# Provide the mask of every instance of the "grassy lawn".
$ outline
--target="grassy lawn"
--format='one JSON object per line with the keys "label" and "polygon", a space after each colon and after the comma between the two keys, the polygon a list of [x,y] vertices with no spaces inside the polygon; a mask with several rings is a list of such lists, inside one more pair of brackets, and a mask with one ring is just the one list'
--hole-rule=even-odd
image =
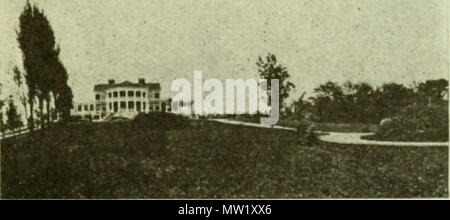
{"label": "grassy lawn", "polygon": [[303,198],[410,197],[448,197],[448,148],[419,148],[364,146],[343,146],[328,144],[320,144],[316,146],[300,146],[294,132],[242,127],[221,124],[213,122],[201,122],[193,127],[165,132],[153,130],[147,127],[139,129],[131,122],[119,122],[107,124],[82,124],[40,132],[21,140],[9,139],[1,142],[1,188],[3,198]]}

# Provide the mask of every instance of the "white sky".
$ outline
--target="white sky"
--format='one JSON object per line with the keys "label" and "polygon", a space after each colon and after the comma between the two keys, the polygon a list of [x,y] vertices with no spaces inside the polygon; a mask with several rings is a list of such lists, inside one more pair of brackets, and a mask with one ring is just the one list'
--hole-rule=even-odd
{"label": "white sky", "polygon": [[[298,98],[302,91],[311,92],[313,88],[328,80],[343,82],[347,80],[369,82],[376,85],[391,81],[409,84],[413,81],[423,81],[427,79],[448,78],[449,69],[448,38],[448,6],[446,0],[339,0],[335,1],[279,0],[123,0],[39,0],[38,4],[48,16],[62,50],[61,57],[70,75],[69,81],[77,101],[92,100],[94,84],[107,82],[110,77],[119,82],[125,80],[136,82],[138,78],[145,77],[147,81],[160,82],[163,88],[162,97],[175,95],[169,90],[173,79],[180,78],[193,79],[193,71],[202,70],[204,78],[211,77],[220,79],[235,78],[257,78],[255,63],[258,57],[270,52],[276,54],[280,63],[287,67],[297,88],[291,97]],[[12,91],[12,75],[8,73],[14,65],[21,64],[21,55],[15,39],[19,16],[25,4],[26,0],[0,0],[0,82],[4,84],[3,96]]]}

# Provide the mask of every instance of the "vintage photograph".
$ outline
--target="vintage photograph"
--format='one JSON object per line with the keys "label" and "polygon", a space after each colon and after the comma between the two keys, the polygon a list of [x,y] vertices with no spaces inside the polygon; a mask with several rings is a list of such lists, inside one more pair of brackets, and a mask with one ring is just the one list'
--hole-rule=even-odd
{"label": "vintage photograph", "polygon": [[[0,199],[284,199],[440,199],[449,197],[449,26],[449,2],[444,0],[110,0],[0,0]],[[187,204],[183,212],[189,213]]]}

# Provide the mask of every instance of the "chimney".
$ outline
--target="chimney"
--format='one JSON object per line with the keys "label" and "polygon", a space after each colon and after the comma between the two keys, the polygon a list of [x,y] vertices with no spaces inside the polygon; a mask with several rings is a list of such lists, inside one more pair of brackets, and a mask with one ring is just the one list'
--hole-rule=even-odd
{"label": "chimney", "polygon": [[110,79],[109,81],[108,79],[108,84],[112,85],[115,84],[115,80],[114,79]]}
{"label": "chimney", "polygon": [[145,84],[145,78],[139,78],[138,80],[139,84]]}

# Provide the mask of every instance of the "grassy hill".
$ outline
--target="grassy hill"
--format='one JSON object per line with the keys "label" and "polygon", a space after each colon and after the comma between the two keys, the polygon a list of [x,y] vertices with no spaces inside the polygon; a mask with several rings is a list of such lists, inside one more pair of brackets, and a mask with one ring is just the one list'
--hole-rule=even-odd
{"label": "grassy hill", "polygon": [[40,131],[26,138],[5,140],[1,144],[1,188],[3,198],[306,198],[321,198],[336,197],[340,198],[377,197],[446,197],[448,193],[448,148],[420,148],[361,146],[342,146],[331,144],[319,144],[315,146],[299,146],[295,132],[224,125],[214,122],[198,121],[187,126],[158,130],[151,126],[142,126],[143,120],[139,122],[124,122],[97,124],[74,124],[67,127],[58,127],[45,131]]}

